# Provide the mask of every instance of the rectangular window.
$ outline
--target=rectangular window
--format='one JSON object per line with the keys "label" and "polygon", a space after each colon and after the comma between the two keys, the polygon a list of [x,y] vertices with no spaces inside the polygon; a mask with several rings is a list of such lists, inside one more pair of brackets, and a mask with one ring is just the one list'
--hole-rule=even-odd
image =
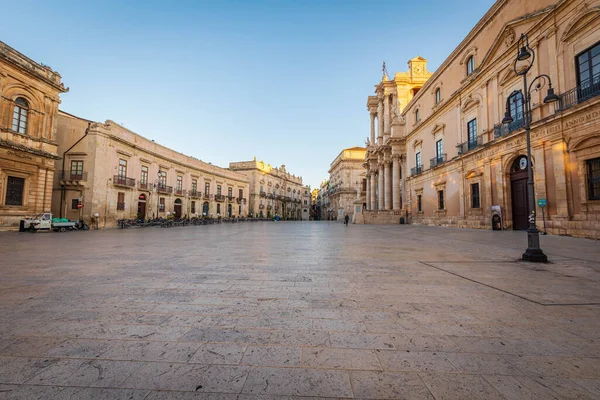
{"label": "rectangular window", "polygon": [[442,160],[443,148],[443,141],[442,139],[438,139],[440,140],[436,141],[436,157],[439,164]]}
{"label": "rectangular window", "polygon": [[165,210],[165,198],[163,197],[162,196],[159,200],[159,210],[160,212],[164,212]]}
{"label": "rectangular window", "polygon": [[444,192],[443,190],[439,190],[438,193],[438,210],[444,210],[444,205],[445,207],[444,200]]}
{"label": "rectangular window", "polygon": [[594,158],[596,159],[587,160],[586,163],[587,170],[588,188],[588,200],[600,200],[600,158]]}
{"label": "rectangular window", "polygon": [[73,198],[75,199],[72,199],[71,209],[73,210],[77,210],[78,209],[79,201],[77,198]]}
{"label": "rectangular window", "polygon": [[196,203],[195,201],[191,201],[191,213],[194,214],[196,213]]}
{"label": "rectangular window", "polygon": [[207,182],[205,184],[205,195],[208,196],[210,195],[210,184],[211,183]]}
{"label": "rectangular window", "polygon": [[165,186],[166,188],[167,178],[167,172],[165,171],[160,171],[159,174],[159,186],[164,188]]}
{"label": "rectangular window", "polygon": [[307,200],[304,200],[304,205],[307,205]]}
{"label": "rectangular window", "polygon": [[221,205],[219,202],[217,205],[217,214],[219,214],[220,216],[221,210]]}
{"label": "rectangular window", "polygon": [[243,197],[243,189],[239,189],[239,199],[242,199]]}
{"label": "rectangular window", "polygon": [[197,193],[197,180],[192,180],[192,193],[195,194]]}
{"label": "rectangular window", "polygon": [[516,92],[510,96],[508,100],[510,109],[509,109],[511,117],[514,119],[512,120],[520,122],[523,118],[523,97],[521,92]]}
{"label": "rectangular window", "polygon": [[600,94],[600,43],[597,44],[578,55],[576,59],[577,75],[577,82],[580,87],[578,94],[579,101],[591,97],[595,96]]}
{"label": "rectangular window", "polygon": [[480,208],[480,198],[479,187],[479,183],[475,183],[471,184],[471,207],[474,208]]}
{"label": "rectangular window", "polygon": [[124,210],[125,208],[125,193],[121,192],[118,192],[117,206],[117,210]]}
{"label": "rectangular window", "polygon": [[418,195],[417,196],[417,210],[418,212],[422,212],[423,211],[422,206],[422,195],[420,194]]}
{"label": "rectangular window", "polygon": [[23,196],[25,183],[25,179],[23,178],[8,176],[7,179],[7,183],[6,198],[5,205],[19,206],[23,205]]}
{"label": "rectangular window", "polygon": [[70,179],[75,180],[82,180],[83,178],[83,160],[72,160],[71,163],[70,175]]}
{"label": "rectangular window", "polygon": [[183,184],[182,182],[183,180],[182,176],[177,176],[176,189],[177,192],[182,192],[182,188]]}
{"label": "rectangular window", "polygon": [[477,122],[476,118],[468,122],[467,126],[468,130],[468,149],[476,148],[477,144]]}
{"label": "rectangular window", "polygon": [[119,161],[118,172],[118,177],[123,179],[126,178],[127,174],[127,161],[123,159],[120,159]]}
{"label": "rectangular window", "polygon": [[421,154],[422,153],[418,152],[416,154],[416,167],[419,168],[420,168],[422,164],[421,163]]}
{"label": "rectangular window", "polygon": [[221,194],[221,185],[217,185],[217,195],[220,196]]}
{"label": "rectangular window", "polygon": [[231,197],[233,196],[232,192],[233,194],[232,190],[234,190],[230,187],[229,189],[228,187],[228,197],[232,198]]}
{"label": "rectangular window", "polygon": [[146,186],[147,186],[148,182],[148,167],[146,166],[142,166],[141,169],[141,174],[140,181],[141,185]]}

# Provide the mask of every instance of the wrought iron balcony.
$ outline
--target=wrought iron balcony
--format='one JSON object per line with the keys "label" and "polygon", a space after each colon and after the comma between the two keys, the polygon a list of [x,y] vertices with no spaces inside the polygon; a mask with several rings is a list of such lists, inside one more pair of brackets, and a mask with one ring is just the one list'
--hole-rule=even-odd
{"label": "wrought iron balcony", "polygon": [[168,194],[172,194],[173,192],[173,187],[164,185],[159,183],[156,187],[157,192],[162,193]]}
{"label": "wrought iron balcony", "polygon": [[264,209],[265,205],[264,204],[260,204],[259,207],[259,209]]}
{"label": "wrought iron balcony", "polygon": [[201,197],[201,193],[196,190],[193,189],[188,192],[190,197],[197,198]]}
{"label": "wrought iron balcony", "polygon": [[466,153],[476,148],[481,146],[483,144],[483,140],[481,136],[479,136],[474,140],[470,140],[461,144],[457,145],[458,152],[458,156]]}
{"label": "wrought iron balcony", "polygon": [[231,202],[235,199],[234,198],[233,196],[227,196],[228,201]]}
{"label": "wrought iron balcony", "polygon": [[225,196],[223,195],[218,194],[214,196],[215,200],[215,201],[222,202],[225,200]]}
{"label": "wrought iron balcony", "polygon": [[266,192],[262,191],[260,191],[260,195],[261,197],[265,197],[266,196]]}
{"label": "wrought iron balcony", "polygon": [[411,169],[411,176],[414,176],[419,174],[422,173],[422,166],[418,166]]}
{"label": "wrought iron balcony", "polygon": [[184,190],[181,188],[176,188],[175,190],[175,194],[178,195],[182,196],[185,195],[185,190]]}
{"label": "wrought iron balcony", "polygon": [[206,193],[206,191],[203,195],[203,199],[207,199],[206,200],[210,199],[210,193]]}
{"label": "wrought iron balcony", "polygon": [[525,124],[525,120],[521,117],[520,119],[515,120],[509,124],[498,124],[494,126],[494,139],[507,135],[512,132],[523,128]]}
{"label": "wrought iron balcony", "polygon": [[147,182],[143,182],[139,181],[138,184],[138,189],[143,190],[151,190],[149,189],[153,186]]}
{"label": "wrought iron balcony", "polygon": [[113,184],[119,186],[131,187],[135,187],[135,180],[136,179],[127,177],[116,175],[114,176],[113,177]]}
{"label": "wrought iron balcony", "polygon": [[267,205],[267,210],[271,210],[272,208],[272,206],[271,205]]}
{"label": "wrought iron balcony", "polygon": [[570,90],[559,95],[559,100],[555,108],[555,112],[563,111],[589,99],[600,95],[600,73],[598,73],[580,83],[580,85]]}
{"label": "wrought iron balcony", "polygon": [[430,167],[432,168],[437,166],[447,161],[447,154],[440,154],[439,156],[435,157],[430,160]]}
{"label": "wrought iron balcony", "polygon": [[[69,170],[65,170],[65,171],[59,171],[58,173],[61,178],[61,181],[72,181],[83,182],[87,181],[87,172],[73,172]],[[63,173],[64,172],[64,176]]]}

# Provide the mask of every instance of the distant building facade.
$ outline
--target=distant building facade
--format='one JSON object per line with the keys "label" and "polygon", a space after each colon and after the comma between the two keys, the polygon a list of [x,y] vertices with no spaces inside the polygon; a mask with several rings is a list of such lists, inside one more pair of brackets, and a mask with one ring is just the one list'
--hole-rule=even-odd
{"label": "distant building facade", "polygon": [[50,211],[52,195],[52,185],[55,169],[55,161],[59,158],[57,151],[56,117],[60,101],[59,95],[68,91],[62,82],[59,74],[48,67],[35,62],[4,43],[0,42],[0,226],[16,226],[23,217]]}
{"label": "distant building facade", "polygon": [[302,177],[291,174],[287,172],[285,164],[278,168],[257,160],[255,158],[251,161],[232,162],[228,165],[230,170],[244,175],[249,182],[249,197],[248,212],[255,217],[271,217],[277,215],[284,219],[297,220],[302,220],[302,206],[303,193],[305,189],[302,182]]}
{"label": "distant building facade", "polygon": [[[382,199],[376,183],[386,165],[386,158],[375,157],[382,149],[391,148],[391,158],[398,161],[399,176],[392,174],[392,210],[402,211],[411,223],[492,229],[492,206],[502,217],[497,227],[519,230],[526,228],[531,211],[537,212],[538,230],[543,228],[542,213],[549,233],[600,238],[600,2],[576,0],[534,0],[526,2],[515,0],[498,0],[416,94],[394,122],[388,138],[370,145],[367,157],[371,183],[375,185],[368,207],[374,215],[378,210],[391,208],[386,193]],[[531,93],[531,137],[532,159],[527,161],[523,106],[523,79],[514,72],[520,34],[526,34],[535,53],[534,63],[527,76],[529,84],[542,73],[549,76],[560,101],[544,104],[549,83],[543,79],[536,81],[545,85]],[[533,169],[535,184],[535,196],[546,201],[546,206],[530,210],[527,198],[527,171]],[[507,108],[513,119],[509,125],[502,124]],[[386,222],[398,223],[391,216]]]}
{"label": "distant building facade", "polygon": [[57,160],[52,203],[53,214],[75,220],[82,218],[88,223],[98,214],[99,227],[115,226],[116,220],[123,219],[166,217],[171,214],[177,217],[234,217],[247,215],[247,200],[249,192],[248,179],[242,174],[218,167],[172,150],[141,136],[110,120],[103,123],[86,120],[60,111],[58,117],[58,151],[64,159]]}
{"label": "distant building facade", "polygon": [[329,192],[330,201],[334,210],[338,221],[344,221],[344,217],[348,215],[352,221],[353,219],[356,204],[361,207],[366,206],[366,169],[364,165],[366,150],[363,146],[343,149],[330,165]]}
{"label": "distant building facade", "polygon": [[302,196],[302,220],[305,221],[309,221],[311,218],[312,202],[312,198],[311,189],[309,185],[305,185],[303,189]]}

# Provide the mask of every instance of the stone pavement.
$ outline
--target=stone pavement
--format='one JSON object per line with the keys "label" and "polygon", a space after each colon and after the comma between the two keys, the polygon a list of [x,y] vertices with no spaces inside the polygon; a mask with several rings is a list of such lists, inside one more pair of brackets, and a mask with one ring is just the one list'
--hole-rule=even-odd
{"label": "stone pavement", "polygon": [[0,232],[0,399],[222,399],[337,398],[420,399],[600,399],[600,242],[553,236],[542,237],[542,246],[552,262],[545,265],[517,262],[526,242],[525,232],[498,232],[412,226],[344,225],[324,222],[282,223],[263,222],[163,229],[157,228],[38,234]]}

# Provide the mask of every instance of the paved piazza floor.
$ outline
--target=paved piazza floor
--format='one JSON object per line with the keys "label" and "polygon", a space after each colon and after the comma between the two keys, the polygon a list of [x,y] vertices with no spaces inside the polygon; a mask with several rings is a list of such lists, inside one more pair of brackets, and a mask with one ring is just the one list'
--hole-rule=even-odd
{"label": "paved piazza floor", "polygon": [[264,222],[164,229],[158,228],[39,234],[0,232],[0,399],[238,399],[249,400],[291,398],[473,399],[600,399],[600,242],[553,236],[542,237],[542,245],[552,261],[547,266],[517,262],[526,242],[525,232],[497,232],[410,226],[344,226],[338,223]]}

